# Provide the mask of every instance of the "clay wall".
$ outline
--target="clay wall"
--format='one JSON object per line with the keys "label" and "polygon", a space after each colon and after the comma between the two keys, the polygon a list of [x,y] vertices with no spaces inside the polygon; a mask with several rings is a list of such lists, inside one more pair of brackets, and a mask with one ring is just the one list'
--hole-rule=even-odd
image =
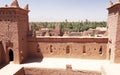
{"label": "clay wall", "polygon": [[[0,8],[0,40],[2,41],[5,53],[6,63],[10,62],[9,61],[9,49],[12,49],[14,53],[15,57],[14,59],[15,61],[14,62],[18,63],[19,62],[19,58],[18,53],[19,55],[18,46],[18,36],[17,32],[18,34],[17,21],[16,23],[17,18],[16,13],[15,15],[16,11],[14,8],[14,10],[10,8],[11,9],[8,9]],[[10,43],[12,44],[9,44]]]}
{"label": "clay wall", "polygon": [[110,57],[111,61],[116,63],[120,63],[120,44],[119,39],[120,41],[120,34],[119,36],[120,32],[120,10],[117,10],[120,8],[120,4],[114,4],[114,5],[108,8],[108,22],[107,20],[108,26],[108,33],[109,31],[108,35],[109,33],[108,39],[109,37],[109,45],[108,43],[109,47],[108,50],[109,50],[108,54],[110,52],[111,53]]}
{"label": "clay wall", "polygon": [[29,56],[36,57],[60,57],[73,58],[94,59],[106,59],[107,44],[108,40],[107,38],[54,38],[44,37],[42,38],[29,38],[28,41]]}
{"label": "clay wall", "polygon": [[24,68],[25,72],[25,75],[101,75],[101,73],[100,72],[90,71],[85,71],[73,70],[67,69],[69,70],[65,69],[52,69],[38,68]]}
{"label": "clay wall", "polygon": [[1,41],[0,43],[0,64],[6,63],[5,62],[5,54],[4,49]]}
{"label": "clay wall", "polygon": [[27,56],[27,34],[29,29],[27,28],[29,28],[28,25],[28,11],[25,10],[20,8],[12,8],[10,7],[6,8],[2,7],[4,8],[0,8],[0,40],[2,40],[4,48],[5,53],[6,51],[6,57],[5,55],[6,61],[7,64],[9,61],[9,50],[11,49],[13,51],[14,59],[14,63],[17,63],[18,64],[22,62]]}
{"label": "clay wall", "polygon": [[[116,33],[117,25],[117,20],[118,16],[117,18],[118,14],[119,13],[115,12],[117,11],[112,8],[109,12],[108,16],[108,20],[107,24],[109,29],[108,30],[109,46],[108,50],[109,48],[111,51],[111,56],[110,57],[112,62],[114,62],[114,57],[115,59],[114,53],[115,47],[116,35],[115,37]],[[114,26],[113,27],[113,25],[114,25]]]}
{"label": "clay wall", "polygon": [[19,41],[18,39],[19,43],[19,47],[20,57],[21,62],[22,61],[27,58],[28,54],[27,49],[27,36],[29,28],[28,19],[28,11],[22,10],[18,10],[17,14],[16,14],[18,17],[18,31]]}

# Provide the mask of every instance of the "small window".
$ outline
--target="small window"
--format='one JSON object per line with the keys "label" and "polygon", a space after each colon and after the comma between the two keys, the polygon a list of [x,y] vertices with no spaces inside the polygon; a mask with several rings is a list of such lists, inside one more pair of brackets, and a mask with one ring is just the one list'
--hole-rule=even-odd
{"label": "small window", "polygon": [[66,48],[66,54],[69,54],[70,52],[70,47],[68,45]]}
{"label": "small window", "polygon": [[111,57],[111,47],[109,50],[109,61]]}
{"label": "small window", "polygon": [[102,54],[102,45],[99,50],[99,54]]}
{"label": "small window", "polygon": [[53,49],[51,48],[54,46],[50,45],[50,53],[53,53]]}
{"label": "small window", "polygon": [[86,46],[83,46],[83,53],[86,53]]}

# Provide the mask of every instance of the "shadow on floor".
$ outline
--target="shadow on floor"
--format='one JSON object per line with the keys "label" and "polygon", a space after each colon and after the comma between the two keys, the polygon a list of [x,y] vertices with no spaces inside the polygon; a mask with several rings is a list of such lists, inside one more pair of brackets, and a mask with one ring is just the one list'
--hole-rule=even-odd
{"label": "shadow on floor", "polygon": [[1,69],[7,65],[8,64],[1,64],[0,66],[0,70]]}
{"label": "shadow on floor", "polygon": [[31,57],[27,58],[26,60],[24,60],[22,64],[31,63],[35,63],[35,62],[39,63],[42,62],[43,58],[35,57]]}

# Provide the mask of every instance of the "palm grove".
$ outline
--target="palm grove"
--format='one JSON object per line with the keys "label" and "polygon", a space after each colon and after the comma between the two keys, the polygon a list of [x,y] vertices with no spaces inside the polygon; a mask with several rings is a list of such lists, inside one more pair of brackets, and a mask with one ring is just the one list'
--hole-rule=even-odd
{"label": "palm grove", "polygon": [[68,21],[62,22],[30,22],[30,24],[32,27],[32,29],[36,31],[39,30],[39,26],[43,26],[45,28],[54,29],[55,27],[55,25],[59,25],[62,31],[65,32],[63,31],[76,32],[81,32],[86,31],[91,28],[91,29],[95,29],[97,27],[106,27],[106,22],[105,21],[99,22],[91,22],[87,20],[86,21],[82,22],[84,21],[78,22],[66,22]]}

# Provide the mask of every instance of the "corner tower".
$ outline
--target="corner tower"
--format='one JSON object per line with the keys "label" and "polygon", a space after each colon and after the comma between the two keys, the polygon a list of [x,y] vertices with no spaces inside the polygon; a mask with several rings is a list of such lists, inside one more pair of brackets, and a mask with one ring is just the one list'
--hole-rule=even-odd
{"label": "corner tower", "polygon": [[20,8],[19,5],[18,1],[17,0],[13,0],[13,1],[10,6],[0,7],[0,40],[1,40],[4,47],[5,57],[5,61],[7,64],[10,60],[10,56],[9,51],[13,51],[13,57],[12,55],[14,63],[20,64],[18,63],[20,63],[26,58],[28,54],[26,53],[28,53],[27,50],[27,35],[29,28],[28,18],[28,14],[29,10],[28,9],[28,4],[26,9],[26,6],[25,9]]}
{"label": "corner tower", "polygon": [[117,0],[115,4],[112,3],[112,1],[110,1],[110,5],[108,9],[108,23],[107,21],[108,25],[108,34],[109,32],[108,39],[109,37],[108,50],[109,56],[111,61],[116,63],[120,63],[120,0]]}

